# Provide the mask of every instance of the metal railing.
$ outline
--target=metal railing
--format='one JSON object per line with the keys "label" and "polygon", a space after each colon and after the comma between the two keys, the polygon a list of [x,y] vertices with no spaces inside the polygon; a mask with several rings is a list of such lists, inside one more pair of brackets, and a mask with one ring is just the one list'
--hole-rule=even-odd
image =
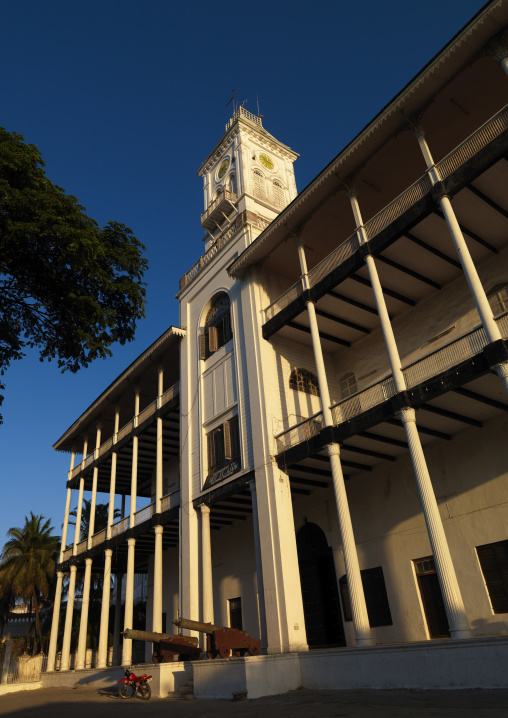
{"label": "metal railing", "polygon": [[87,550],[87,546],[88,542],[86,538],[79,543],[78,543],[76,547],[76,555],[78,555],[82,553]]}
{"label": "metal railing", "polygon": [[129,528],[129,521],[130,521],[129,517],[124,517],[112,525],[111,530],[111,537],[117,536],[125,531]]}
{"label": "metal railing", "polygon": [[73,546],[71,545],[64,550],[62,556],[62,562],[67,560],[72,556]]}
{"label": "metal railing", "polygon": [[457,169],[463,165],[503,132],[508,129],[508,106],[506,106],[485,123],[481,127],[438,163],[437,166],[441,179],[448,177]]}
{"label": "metal railing", "polygon": [[93,535],[92,538],[92,547],[94,547],[99,544],[104,542],[106,539],[107,530],[105,529],[104,529],[99,532]]}
{"label": "metal railing", "polygon": [[180,505],[180,491],[179,489],[161,498],[161,512],[163,512]]}
{"label": "metal railing", "polygon": [[[442,179],[447,177],[473,157],[489,143],[503,132],[508,129],[508,104],[471,135],[436,165]],[[426,173],[367,222],[364,227],[368,240],[371,240],[417,202],[431,191],[432,183],[427,173]],[[308,272],[309,287],[313,287],[333,270],[354,254],[359,244],[356,232]],[[265,321],[271,318],[297,298],[300,294],[295,289],[302,280],[301,277],[291,288],[287,290],[269,306],[265,310]]]}
{"label": "metal railing", "polygon": [[211,202],[205,212],[201,214],[201,223],[203,223],[215,210],[222,202],[226,201],[232,204],[237,201],[238,197],[236,193],[228,189],[223,189],[221,193]]}
{"label": "metal railing", "polygon": [[[116,444],[131,433],[134,427],[134,419],[130,419],[118,432],[116,436],[116,441],[111,437],[106,440],[98,449],[93,451],[86,457],[84,466],[87,468],[92,464],[94,460],[101,457],[111,449]],[[174,398],[179,395],[179,382],[176,382],[160,396],[160,408]],[[158,399],[156,399],[138,414],[137,419],[138,426],[156,412]],[[80,464],[73,469],[71,473],[71,478],[75,478],[82,470],[82,461]]]}
{"label": "metal railing", "polygon": [[136,512],[134,516],[135,516],[135,524],[136,526],[151,518],[154,512],[154,508],[155,504],[152,503]]}
{"label": "metal railing", "polygon": [[[437,375],[480,353],[489,342],[482,326],[478,326],[464,335],[444,346],[406,365],[402,369],[407,388],[410,389],[432,377]],[[338,402],[331,407],[334,426],[347,421],[392,397],[395,393],[394,378],[390,375],[352,396]],[[323,421],[321,412],[275,436],[278,454],[318,434]],[[496,319],[502,338],[508,338],[508,313]]]}

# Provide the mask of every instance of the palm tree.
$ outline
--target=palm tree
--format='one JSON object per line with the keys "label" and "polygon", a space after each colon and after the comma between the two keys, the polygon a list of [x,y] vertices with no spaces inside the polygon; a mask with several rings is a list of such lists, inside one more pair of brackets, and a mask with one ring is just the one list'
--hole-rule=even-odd
{"label": "palm tree", "polygon": [[[40,609],[43,602],[48,598],[52,579],[55,573],[56,554],[58,549],[59,539],[52,533],[53,529],[49,519],[45,521],[42,515],[34,515],[32,511],[29,517],[25,517],[25,525],[21,528],[11,528],[7,533],[8,540],[4,546],[0,558],[0,573],[2,577],[2,591],[10,591],[12,595],[28,602],[30,607],[30,616],[33,607],[35,611],[35,630],[38,635],[40,647],[42,648],[42,636],[40,624]],[[28,646],[30,623],[28,623],[26,643],[26,651]]]}

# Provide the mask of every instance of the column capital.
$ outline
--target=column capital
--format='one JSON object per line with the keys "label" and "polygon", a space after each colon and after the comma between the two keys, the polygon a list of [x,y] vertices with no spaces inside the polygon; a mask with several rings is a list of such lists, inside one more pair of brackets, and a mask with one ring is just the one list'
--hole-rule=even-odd
{"label": "column capital", "polygon": [[398,413],[401,419],[405,423],[409,422],[416,423],[416,417],[415,410],[410,407],[403,407]]}
{"label": "column capital", "polygon": [[163,526],[161,525],[158,525],[154,526],[154,533],[157,535],[162,535],[163,533]]}
{"label": "column capital", "polygon": [[70,566],[70,573],[76,573],[77,571],[77,566],[73,564],[73,565]]}
{"label": "column capital", "polygon": [[506,31],[503,31],[491,39],[480,54],[480,57],[485,56],[492,57],[497,63],[501,64],[504,59],[508,57],[508,44]]}
{"label": "column capital", "polygon": [[199,507],[202,515],[209,515],[210,513],[210,508],[208,505],[204,504],[200,504],[200,506]]}
{"label": "column capital", "polygon": [[86,558],[85,561],[86,566],[91,566],[93,561],[92,558]]}
{"label": "column capital", "polygon": [[111,558],[113,554],[113,550],[111,549],[105,549],[105,556]]}
{"label": "column capital", "polygon": [[133,546],[134,547],[136,543],[136,539],[134,538],[128,538],[127,541],[127,543],[129,547]]}
{"label": "column capital", "polygon": [[340,447],[338,443],[334,442],[334,443],[327,445],[327,450],[329,455],[332,456],[336,456],[340,457]]}

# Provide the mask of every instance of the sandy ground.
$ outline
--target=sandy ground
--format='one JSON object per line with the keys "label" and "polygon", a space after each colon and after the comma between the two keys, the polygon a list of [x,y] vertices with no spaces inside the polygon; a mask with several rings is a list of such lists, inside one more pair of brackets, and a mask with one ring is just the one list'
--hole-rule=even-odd
{"label": "sandy ground", "polygon": [[122,700],[110,689],[84,688],[63,688],[59,689],[44,689],[5,695],[0,698],[0,715],[16,718],[107,718],[139,716],[182,718],[206,717],[265,718],[371,718],[435,718],[508,718],[508,690],[420,691],[336,691],[298,690],[283,695],[238,702],[219,700],[197,700],[179,701],[152,698],[149,702],[136,699]]}

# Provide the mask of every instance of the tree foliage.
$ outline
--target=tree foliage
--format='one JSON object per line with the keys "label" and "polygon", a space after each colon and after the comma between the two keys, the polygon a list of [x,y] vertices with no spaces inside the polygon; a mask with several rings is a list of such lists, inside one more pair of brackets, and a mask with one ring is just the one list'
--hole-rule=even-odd
{"label": "tree foliage", "polygon": [[[98,533],[107,527],[108,523],[109,504],[97,503],[95,508],[94,519],[94,534]],[[88,537],[90,525],[91,507],[91,500],[83,499],[83,504],[81,516],[80,537],[79,541],[81,541]],[[120,510],[115,507],[113,515],[115,519],[120,517]],[[77,517],[77,507],[69,512],[69,516]],[[76,525],[72,522],[68,522],[72,525]]]}
{"label": "tree foliage", "polygon": [[109,222],[101,229],[95,220],[88,216],[75,198],[46,178],[41,154],[35,145],[24,143],[21,135],[0,128],[0,376],[12,361],[22,358],[27,347],[38,347],[41,361],[56,359],[60,368],[74,372],[99,357],[103,358],[111,354],[109,347],[115,342],[126,343],[134,338],[136,321],[144,316],[145,284],[141,281],[148,264],[142,253],[145,248],[134,236],[129,228],[117,222]]}
{"label": "tree foliage", "polygon": [[[50,520],[45,521],[42,515],[34,515],[32,511],[29,517],[25,517],[25,525],[20,528],[11,528],[7,533],[8,540],[5,544],[0,555],[0,574],[2,578],[2,595],[9,595],[22,599],[30,605],[30,616],[33,606],[35,613],[35,625],[41,648],[42,646],[42,635],[40,625],[40,608],[49,596],[55,571],[56,559],[58,548],[58,537],[52,533],[53,529],[50,524]],[[29,631],[27,629],[27,644]]]}

